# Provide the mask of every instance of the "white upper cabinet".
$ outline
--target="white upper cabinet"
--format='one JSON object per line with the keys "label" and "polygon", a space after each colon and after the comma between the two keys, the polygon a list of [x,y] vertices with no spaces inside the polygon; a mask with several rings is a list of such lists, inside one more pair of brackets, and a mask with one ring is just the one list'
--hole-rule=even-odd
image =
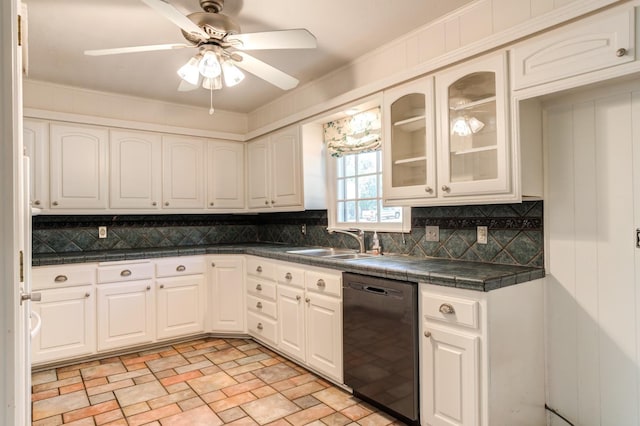
{"label": "white upper cabinet", "polygon": [[433,108],[433,77],[428,77],[384,92],[384,114],[389,124],[385,126],[384,149],[384,201],[435,197],[437,192],[436,183],[435,119]]}
{"label": "white upper cabinet", "polygon": [[157,134],[130,131],[110,130],[110,207],[116,209],[159,209],[161,197],[161,137]]}
{"label": "white upper cabinet", "polygon": [[557,29],[523,42],[513,47],[512,52],[513,74],[513,89],[521,89],[570,77],[634,61],[635,57],[635,15],[633,6],[625,7],[601,14]]}
{"label": "white upper cabinet", "polygon": [[163,166],[162,171],[163,209],[183,209],[204,208],[204,144],[202,140],[193,138],[172,136],[163,136],[162,144],[163,152],[162,160]]}
{"label": "white upper cabinet", "polygon": [[49,190],[48,186],[49,182],[48,176],[49,172],[49,123],[44,121],[25,119],[23,125],[23,139],[25,154],[30,160],[30,186],[29,190],[31,206],[38,208],[49,208]]}
{"label": "white upper cabinet", "polygon": [[436,93],[439,117],[439,160],[438,179],[440,192],[443,197],[478,196],[508,193],[511,189],[508,137],[509,131],[507,85],[507,59],[504,53],[481,58],[450,69],[436,75]]}
{"label": "white upper cabinet", "polygon": [[210,209],[222,210],[233,209],[243,209],[245,205],[244,152],[244,143],[232,142],[213,141],[208,143],[207,162],[207,207]]}
{"label": "white upper cabinet", "polygon": [[301,171],[301,153],[299,131],[298,126],[292,126],[282,130],[248,144],[247,154],[248,176],[248,208],[253,209],[275,209],[294,210],[303,208],[303,185]]}
{"label": "white upper cabinet", "polygon": [[88,126],[51,123],[50,128],[50,171],[51,209],[107,209],[107,154],[108,132],[106,128]]}

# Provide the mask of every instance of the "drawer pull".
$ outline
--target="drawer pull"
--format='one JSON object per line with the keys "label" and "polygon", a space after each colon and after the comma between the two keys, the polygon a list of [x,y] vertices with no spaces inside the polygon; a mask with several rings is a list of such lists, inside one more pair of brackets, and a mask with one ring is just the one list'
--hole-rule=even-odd
{"label": "drawer pull", "polygon": [[86,293],[85,294],[86,299],[87,298],[90,297],[90,293],[88,292]]}
{"label": "drawer pull", "polygon": [[426,331],[425,330],[424,335],[426,338],[430,338],[431,337],[431,333],[430,331]]}
{"label": "drawer pull", "polygon": [[325,288],[326,286],[326,284],[324,280],[323,279],[319,279],[317,282],[317,286],[321,288]]}
{"label": "drawer pull", "polygon": [[59,275],[55,277],[54,281],[58,283],[66,282],[68,279],[69,278],[65,275]]}
{"label": "drawer pull", "polygon": [[258,309],[262,309],[262,307],[263,307],[261,302],[257,302],[256,304],[256,308]]}
{"label": "drawer pull", "polygon": [[126,277],[131,276],[132,272],[130,270],[126,269],[124,271],[123,269],[120,273],[121,276]]}
{"label": "drawer pull", "polygon": [[162,284],[159,286],[161,290],[162,289],[165,287],[164,284]]}
{"label": "drawer pull", "polygon": [[260,273],[262,272],[262,268],[263,267],[259,266],[256,268],[256,272]]}
{"label": "drawer pull", "polygon": [[285,279],[287,280],[291,280],[292,278],[292,274],[289,272],[288,271],[285,275]]}
{"label": "drawer pull", "polygon": [[214,262],[212,262],[211,265],[213,267],[215,267],[216,266]]}
{"label": "drawer pull", "polygon": [[310,302],[310,298],[305,298],[305,302],[309,303]]}
{"label": "drawer pull", "polygon": [[453,306],[452,305],[447,303],[443,303],[439,308],[439,312],[443,314],[455,314],[455,310]]}
{"label": "drawer pull", "polygon": [[255,288],[257,291],[261,291],[262,289],[262,288],[261,284],[257,284]]}
{"label": "drawer pull", "polygon": [[296,300],[299,301],[301,300],[301,296],[300,295],[296,295]]}
{"label": "drawer pull", "polygon": [[150,290],[151,288],[150,284],[149,286],[148,284],[146,287],[146,290]]}
{"label": "drawer pull", "polygon": [[180,272],[184,272],[186,269],[187,268],[183,265],[179,265],[178,267],[177,265],[176,271]]}
{"label": "drawer pull", "polygon": [[263,328],[263,327],[262,323],[258,323],[257,325],[257,329],[260,330],[264,329]]}

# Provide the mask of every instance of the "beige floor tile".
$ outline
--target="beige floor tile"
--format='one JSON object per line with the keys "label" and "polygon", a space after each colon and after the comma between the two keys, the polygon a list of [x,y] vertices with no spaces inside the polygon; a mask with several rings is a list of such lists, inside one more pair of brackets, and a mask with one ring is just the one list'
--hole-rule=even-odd
{"label": "beige floor tile", "polygon": [[253,394],[249,392],[244,393],[240,394],[218,401],[209,404],[212,409],[216,412],[224,411],[231,408],[235,407],[248,402],[256,400],[256,398]]}
{"label": "beige floor tile", "polygon": [[192,389],[186,389],[186,390],[164,396],[146,401],[152,409],[160,408],[160,407],[174,403],[177,403],[197,396]]}
{"label": "beige floor tile", "polygon": [[308,395],[321,390],[325,389],[325,387],[318,383],[314,381],[293,388],[282,391],[282,394],[289,399],[292,400],[299,398],[303,396]]}
{"label": "beige floor tile", "polygon": [[59,380],[51,382],[48,382],[32,386],[33,392],[40,392],[48,390],[62,387],[82,382],[82,378],[79,376],[71,377],[63,380]]}
{"label": "beige floor tile", "polygon": [[155,373],[165,370],[183,366],[190,364],[183,356],[176,354],[175,355],[169,356],[147,361],[145,362],[150,370]]}
{"label": "beige floor tile", "polygon": [[393,418],[385,414],[379,412],[375,412],[363,418],[358,420],[358,423],[363,426],[385,426],[396,421]]}
{"label": "beige floor tile", "polygon": [[121,373],[128,372],[124,365],[120,362],[111,363],[103,364],[96,366],[89,367],[81,369],[81,375],[84,380],[90,380],[102,377],[105,377]]}
{"label": "beige floor tile", "polygon": [[339,411],[356,404],[358,401],[350,394],[342,390],[335,387],[330,387],[315,393],[312,395],[330,407],[337,411]]}
{"label": "beige floor tile", "polygon": [[96,405],[106,401],[113,400],[115,399],[115,395],[111,392],[105,392],[105,393],[94,395],[89,397],[89,402],[90,400],[91,405]]}
{"label": "beige floor tile", "polygon": [[79,391],[77,392],[71,393],[55,397],[34,402],[32,405],[32,418],[34,421],[46,418],[71,411],[89,406],[89,401],[85,392],[83,391]]}
{"label": "beige floor tile", "polygon": [[336,411],[324,404],[319,404],[296,413],[285,417],[286,420],[295,426],[302,426],[327,416],[335,412]]}
{"label": "beige floor tile", "polygon": [[143,368],[138,370],[123,372],[125,373],[116,374],[108,376],[107,378],[109,382],[114,382],[129,379],[131,379],[149,374],[152,372],[147,368]]}
{"label": "beige floor tile", "polygon": [[263,387],[252,390],[252,393],[258,398],[263,398],[270,395],[277,393],[277,390],[270,386],[263,386]]}
{"label": "beige floor tile", "polygon": [[269,423],[278,419],[294,413],[300,411],[300,408],[280,394],[275,394],[265,398],[259,399],[242,405],[241,408],[246,412],[258,423],[262,425]]}
{"label": "beige floor tile", "polygon": [[64,423],[65,425],[76,426],[95,426],[95,422],[94,422],[93,418],[89,417],[90,418],[85,418],[70,422],[66,422]]}
{"label": "beige floor tile", "polygon": [[36,373],[32,374],[31,381],[32,379],[32,386],[33,386],[45,383],[53,382],[58,380],[58,378],[55,370],[47,370]]}
{"label": "beige floor tile", "polygon": [[122,408],[123,412],[126,417],[128,417],[145,412],[149,411],[151,410],[149,406],[146,402],[140,402],[142,403],[135,404],[125,407]]}
{"label": "beige floor tile", "polygon": [[94,416],[94,419],[97,426],[100,426],[105,424],[114,422],[119,420],[124,419],[124,415],[121,409],[118,409],[110,411],[104,412],[100,414]]}
{"label": "beige floor tile", "polygon": [[235,407],[230,409],[217,413],[219,417],[223,420],[224,423],[229,423],[244,417],[248,415],[239,407]]}
{"label": "beige floor tile", "polygon": [[311,395],[307,395],[296,399],[291,400],[294,402],[294,403],[303,409],[309,408],[316,405],[321,404],[321,402],[317,399]]}
{"label": "beige floor tile", "polygon": [[270,384],[297,376],[299,374],[294,369],[284,364],[280,363],[269,367],[265,367],[255,371],[253,373],[257,377],[263,380],[265,383]]}
{"label": "beige floor tile", "polygon": [[227,424],[227,426],[254,426],[258,425],[252,418],[248,416]]}
{"label": "beige floor tile", "polygon": [[145,425],[154,421],[159,420],[182,412],[177,404],[172,404],[158,409],[149,411],[132,416],[127,419],[129,426],[136,426]]}
{"label": "beige floor tile", "polygon": [[32,393],[32,397],[31,398],[32,402],[33,402],[54,397],[59,395],[59,393],[58,389],[52,389],[48,390],[36,393]]}
{"label": "beige floor tile", "polygon": [[124,407],[142,402],[147,401],[163,396],[167,395],[167,392],[159,382],[151,382],[133,386],[114,391],[116,397],[121,406]]}
{"label": "beige floor tile", "polygon": [[345,426],[353,421],[339,412],[335,412],[321,419],[322,423],[328,426]]}
{"label": "beige floor tile", "polygon": [[265,386],[265,383],[261,380],[257,378],[246,382],[240,383],[221,389],[227,396],[232,396],[249,391],[260,388]]}
{"label": "beige floor tile", "polygon": [[186,382],[189,380],[204,376],[199,370],[194,370],[196,371],[191,371],[162,379],[160,381],[161,384],[166,387],[177,383]]}
{"label": "beige floor tile", "polygon": [[184,412],[160,419],[160,424],[163,426],[217,426],[223,424],[222,420],[207,406],[205,405],[200,407]]}
{"label": "beige floor tile", "polygon": [[220,350],[206,354],[206,357],[214,363],[217,364],[222,364],[226,362],[233,361],[242,358],[246,357],[244,353],[240,351],[235,348],[231,347],[226,349]]}
{"label": "beige floor tile", "polygon": [[194,363],[190,363],[190,364],[175,368],[176,373],[181,374],[196,370],[198,370],[209,367],[214,365],[211,361],[205,358],[203,361],[198,362]]}
{"label": "beige floor tile", "polygon": [[58,426],[63,424],[62,415],[58,415],[32,422],[32,426]]}
{"label": "beige floor tile", "polygon": [[252,372],[256,370],[264,368],[264,366],[259,362],[255,362],[247,364],[237,366],[237,367],[226,369],[227,374],[234,376],[243,374],[248,372]]}
{"label": "beige floor tile", "polygon": [[190,380],[187,383],[200,395],[225,388],[237,384],[237,383],[234,379],[224,372],[218,372],[210,375]]}
{"label": "beige floor tile", "polygon": [[357,404],[346,408],[340,411],[340,412],[353,421],[356,421],[362,418],[367,416],[373,412],[369,409],[361,404]]}
{"label": "beige floor tile", "polygon": [[132,379],[129,379],[103,385],[87,388],[86,391],[89,396],[92,396],[111,391],[115,391],[119,389],[130,387],[135,385]]}
{"label": "beige floor tile", "polygon": [[181,411],[187,411],[200,406],[205,405],[205,402],[199,397],[192,397],[194,398],[187,399],[183,401],[178,402],[179,407],[183,410]]}
{"label": "beige floor tile", "polygon": [[79,409],[67,412],[63,414],[63,419],[66,424],[71,422],[89,417],[92,417],[101,413],[119,409],[118,403],[114,399],[113,401],[109,401],[96,405],[94,405]]}

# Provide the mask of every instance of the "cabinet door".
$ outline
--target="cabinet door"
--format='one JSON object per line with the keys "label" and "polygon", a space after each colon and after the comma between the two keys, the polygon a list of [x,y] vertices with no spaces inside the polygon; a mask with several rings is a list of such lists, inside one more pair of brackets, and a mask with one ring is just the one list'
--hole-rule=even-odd
{"label": "cabinet door", "polygon": [[254,209],[268,208],[270,206],[269,199],[269,166],[268,143],[268,138],[264,138],[248,144],[247,148],[248,186],[247,184],[248,196],[248,207]]}
{"label": "cabinet door", "polygon": [[31,206],[38,208],[49,208],[49,191],[48,187],[49,183],[49,123],[42,121],[25,119],[23,125],[23,139],[25,154],[30,160],[30,186],[29,191]]}
{"label": "cabinet door", "polygon": [[277,296],[278,302],[278,319],[279,337],[278,348],[293,357],[303,362],[305,361],[305,316],[304,291],[300,289],[296,289],[283,286],[278,286],[278,292]]}
{"label": "cabinet door", "polygon": [[90,354],[95,352],[95,300],[91,286],[76,287],[41,291],[41,301],[31,303],[32,310],[40,315],[42,321],[41,330],[32,340],[32,363],[39,363],[65,359],[77,356]]}
{"label": "cabinet door", "polygon": [[110,207],[128,209],[158,209],[160,204],[161,164],[161,135],[141,132],[110,130]]}
{"label": "cabinet door", "polygon": [[436,182],[435,120],[433,104],[433,77],[428,77],[384,92],[385,136],[383,140],[384,182],[384,200],[394,205],[393,200],[405,200],[435,197],[437,193]]}
{"label": "cabinet door", "polygon": [[271,198],[269,201],[272,206],[276,208],[281,207],[302,205],[302,192],[301,159],[299,130],[298,126],[293,126],[282,131],[273,134],[270,139],[271,159]]}
{"label": "cabinet door", "polygon": [[154,338],[154,304],[152,282],[151,280],[99,285],[97,290],[98,350],[104,350],[151,342]]}
{"label": "cabinet door", "polygon": [[463,334],[448,330],[435,328],[425,323],[424,328],[426,334],[422,336],[421,375],[422,423],[434,426],[470,426],[479,424],[479,415],[478,410],[480,398],[479,389],[479,337]]}
{"label": "cabinet door", "polygon": [[243,209],[245,205],[244,166],[244,143],[222,142],[208,142],[208,154],[207,173],[208,179],[207,196],[207,206],[211,209]]}
{"label": "cabinet door", "polygon": [[204,208],[204,175],[203,171],[204,159],[204,146],[201,140],[190,138],[168,137],[163,137],[163,150],[163,176],[162,180],[163,188],[163,209]]}
{"label": "cabinet door", "polygon": [[158,279],[156,283],[157,287],[157,307],[156,311],[157,327],[157,337],[160,339],[164,338],[177,337],[204,331],[204,311],[205,307],[204,288],[204,275],[199,275],[186,276]]}
{"label": "cabinet door", "polygon": [[510,189],[510,175],[507,139],[508,132],[506,72],[507,67],[506,54],[500,54],[487,57],[451,69],[436,76],[437,96],[439,100],[440,130],[438,176],[440,195],[446,197],[508,193]]}
{"label": "cabinet door", "polygon": [[342,344],[342,304],[339,299],[308,293],[305,301],[307,305],[306,313],[307,333],[308,338],[307,345],[307,364],[342,384],[343,379]]}
{"label": "cabinet door", "polygon": [[215,257],[210,258],[211,271],[208,298],[209,302],[208,309],[210,317],[210,330],[216,332],[245,332],[245,279],[243,257]]}
{"label": "cabinet door", "polygon": [[50,196],[52,209],[105,209],[107,205],[107,152],[108,130],[104,128],[53,123],[50,126]]}

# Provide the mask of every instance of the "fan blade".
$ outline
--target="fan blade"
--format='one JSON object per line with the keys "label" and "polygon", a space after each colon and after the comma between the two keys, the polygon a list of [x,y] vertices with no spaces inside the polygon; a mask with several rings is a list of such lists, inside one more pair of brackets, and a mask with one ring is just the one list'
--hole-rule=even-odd
{"label": "fan blade", "polygon": [[181,80],[179,85],[177,90],[181,92],[192,91],[197,89],[201,86],[197,85],[193,85],[189,83],[184,80]]}
{"label": "fan blade", "polygon": [[255,50],[278,49],[293,49],[316,48],[317,44],[315,36],[305,29],[293,29],[289,30],[249,33],[228,35],[225,40],[231,42],[234,47],[240,50]]}
{"label": "fan blade", "polygon": [[294,88],[298,85],[299,81],[295,78],[277,69],[266,63],[261,61],[246,53],[242,52],[234,52],[234,55],[238,55],[242,57],[242,61],[235,62],[235,65],[284,90],[289,90]]}
{"label": "fan blade", "polygon": [[94,50],[86,50],[83,54],[90,56],[99,56],[119,54],[128,53],[132,53],[152,51],[157,51],[186,48],[194,46],[184,44],[162,44],[158,45],[154,45],[136,46],[130,47],[114,48]]}
{"label": "fan blade", "polygon": [[209,35],[194,23],[186,16],[179,12],[175,7],[163,0],[140,0],[152,8],[179,27],[188,33],[195,34],[206,40],[209,39]]}

